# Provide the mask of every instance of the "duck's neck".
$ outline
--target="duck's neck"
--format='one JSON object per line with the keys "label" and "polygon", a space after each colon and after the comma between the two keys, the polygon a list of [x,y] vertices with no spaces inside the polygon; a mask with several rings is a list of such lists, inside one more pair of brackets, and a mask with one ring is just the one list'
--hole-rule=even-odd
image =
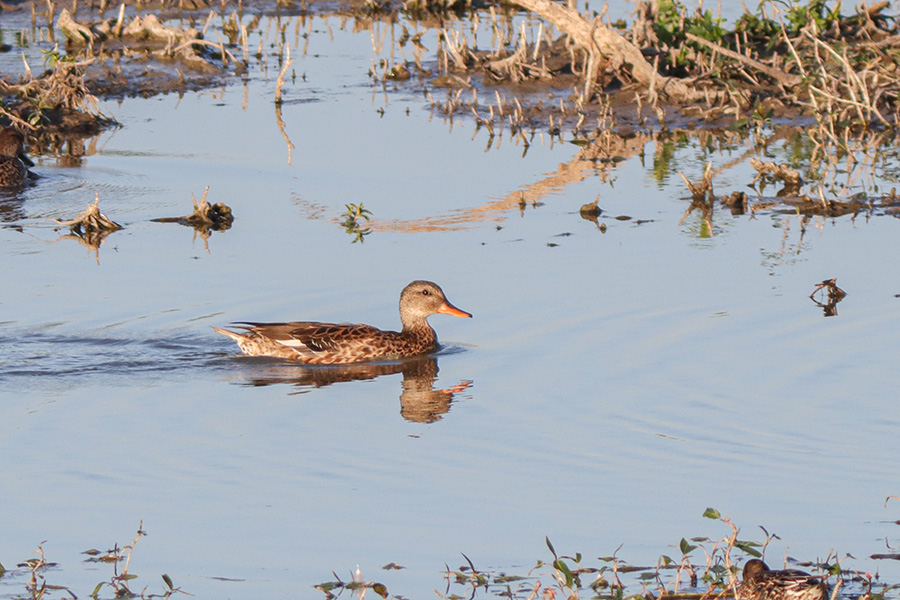
{"label": "duck's neck", "polygon": [[434,330],[425,319],[418,319],[408,322],[404,322],[401,335],[409,339],[413,339],[423,341],[427,341],[434,345],[437,341],[437,337]]}

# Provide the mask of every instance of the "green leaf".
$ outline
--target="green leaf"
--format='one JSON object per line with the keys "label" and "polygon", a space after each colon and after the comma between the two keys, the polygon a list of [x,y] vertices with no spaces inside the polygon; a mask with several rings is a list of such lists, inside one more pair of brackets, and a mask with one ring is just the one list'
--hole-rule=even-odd
{"label": "green leaf", "polygon": [[721,518],[720,512],[713,508],[707,508],[704,512],[702,516],[706,518],[715,519],[717,520]]}
{"label": "green leaf", "polygon": [[371,585],[371,589],[383,598],[387,598],[388,594],[386,586],[380,583],[375,583]]}
{"label": "green leaf", "polygon": [[327,592],[337,588],[342,585],[337,582],[327,582],[323,583],[313,586],[317,589]]}
{"label": "green leaf", "polygon": [[574,577],[571,571],[567,565],[561,560],[558,559],[554,561],[553,565],[555,569],[564,574],[566,580],[566,584],[569,588],[573,587]]}
{"label": "green leaf", "polygon": [[683,555],[690,554],[698,546],[690,544],[685,538],[682,538],[680,542],[680,549]]}
{"label": "green leaf", "polygon": [[138,578],[138,575],[132,574],[124,574],[120,576],[120,579],[128,581],[131,580]]}
{"label": "green leaf", "polygon": [[545,536],[545,541],[551,553],[556,559],[557,555],[557,554],[548,536]]}
{"label": "green leaf", "polygon": [[92,592],[91,595],[92,598],[97,599],[100,590],[105,583],[106,582],[101,582],[96,585],[96,586]]}
{"label": "green leaf", "polygon": [[166,573],[162,574],[162,578],[170,590],[174,590],[174,586],[172,581],[170,577],[166,574],[164,574]]}
{"label": "green leaf", "polygon": [[756,558],[762,558],[762,554],[757,550],[756,550],[755,546],[759,546],[759,544],[754,542],[749,542],[737,540],[734,545],[746,553]]}

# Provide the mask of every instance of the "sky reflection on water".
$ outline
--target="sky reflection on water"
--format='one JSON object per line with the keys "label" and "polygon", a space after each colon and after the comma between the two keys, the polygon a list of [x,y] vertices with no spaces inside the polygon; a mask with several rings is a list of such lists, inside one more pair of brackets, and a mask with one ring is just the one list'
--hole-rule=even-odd
{"label": "sky reflection on water", "polygon": [[[3,565],[26,559],[42,539],[49,558],[62,564],[50,581],[90,591],[108,571],[81,562],[83,549],[129,542],[140,519],[149,533],[135,553],[134,568],[148,584],[164,572],[197,597],[315,596],[312,585],[360,565],[395,593],[413,598],[431,596],[444,566],[464,552],[479,566],[523,571],[547,556],[544,535],[562,552],[620,556],[635,564],[652,564],[683,537],[726,534],[700,515],[710,505],[732,516],[749,539],[762,539],[757,524],[781,536],[769,556],[822,557],[833,548],[898,579],[896,567],[864,559],[894,534],[895,505],[883,506],[899,474],[894,454],[899,413],[893,401],[898,273],[886,250],[895,246],[897,221],[891,217],[822,219],[803,234],[791,215],[715,216],[713,238],[702,238],[696,216],[678,224],[690,199],[675,171],[697,178],[708,160],[722,166],[747,145],[712,155],[690,142],[671,147],[668,177],[654,176],[659,144],[605,172],[592,164],[585,179],[548,190],[539,206],[501,208],[504,200],[551,175],[580,152],[569,144],[491,149],[464,119],[449,128],[414,98],[391,94],[382,118],[368,86],[369,39],[336,29],[333,43],[322,30],[311,41],[318,54],[297,60],[308,80],[288,87],[288,97],[323,96],[327,101],[286,104],[282,114],[295,147],[290,165],[272,112],[272,81],[251,77],[245,110],[243,86],[122,103],[113,112],[125,127],[109,133],[79,168],[38,165],[44,180],[24,193],[0,232],[8,284],[0,301],[0,370],[5,502]],[[438,281],[475,319],[431,318],[442,340],[455,350],[395,372],[322,386],[287,366],[235,357],[233,346],[208,328],[235,320],[320,319],[395,327],[398,290],[417,277]],[[337,223],[346,203],[364,202],[382,224],[495,208],[490,217],[444,233],[377,231],[356,245]],[[69,218],[100,191],[102,209],[127,227],[109,237],[97,256],[54,232],[51,218]],[[190,229],[149,219],[186,213],[205,186],[237,216],[232,230],[211,235],[207,249]],[[817,282],[832,276],[849,292],[836,317],[826,319],[808,297]],[[749,185],[753,171],[741,162],[718,175],[722,193]],[[599,194],[606,234],[577,213]],[[427,397],[426,406],[410,409],[403,397]],[[378,571],[391,560],[409,568],[399,572]]]}

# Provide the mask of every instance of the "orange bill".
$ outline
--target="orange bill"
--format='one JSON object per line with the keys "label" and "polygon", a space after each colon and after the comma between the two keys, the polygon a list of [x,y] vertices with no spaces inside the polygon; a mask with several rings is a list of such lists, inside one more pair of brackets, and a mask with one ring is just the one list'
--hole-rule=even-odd
{"label": "orange bill", "polygon": [[464,317],[471,318],[472,314],[461,310],[457,308],[448,302],[446,302],[438,308],[436,312],[439,313],[446,314],[458,317]]}

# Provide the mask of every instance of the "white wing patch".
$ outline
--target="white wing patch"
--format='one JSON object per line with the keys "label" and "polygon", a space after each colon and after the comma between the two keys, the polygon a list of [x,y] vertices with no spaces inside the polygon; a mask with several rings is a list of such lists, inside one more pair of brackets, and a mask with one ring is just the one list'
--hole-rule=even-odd
{"label": "white wing patch", "polygon": [[272,340],[282,345],[293,348],[304,347],[305,349],[306,345],[302,341],[291,338],[293,339],[283,340],[278,339]]}

